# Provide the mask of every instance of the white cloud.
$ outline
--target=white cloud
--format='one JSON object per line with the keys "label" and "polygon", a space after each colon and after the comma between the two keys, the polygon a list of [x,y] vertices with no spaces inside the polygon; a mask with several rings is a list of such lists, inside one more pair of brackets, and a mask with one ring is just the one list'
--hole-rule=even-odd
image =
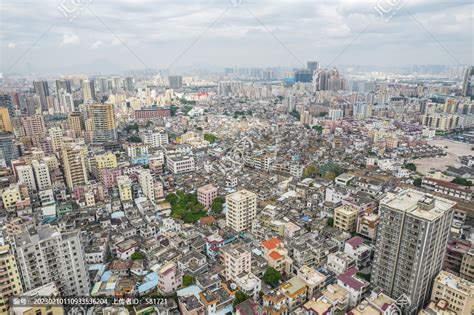
{"label": "white cloud", "polygon": [[12,49],[16,48],[16,44],[12,42],[11,42],[7,44],[7,48]]}
{"label": "white cloud", "polygon": [[62,46],[71,45],[76,45],[80,43],[80,41],[79,37],[75,34],[63,34],[63,36],[62,41],[60,45]]}
{"label": "white cloud", "polygon": [[96,49],[100,48],[103,44],[103,42],[99,40],[95,42],[90,46],[90,49]]}

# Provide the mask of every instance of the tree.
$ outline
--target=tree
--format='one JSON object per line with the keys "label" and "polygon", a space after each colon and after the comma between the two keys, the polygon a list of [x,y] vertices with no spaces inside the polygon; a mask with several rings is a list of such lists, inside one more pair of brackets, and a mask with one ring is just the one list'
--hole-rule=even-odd
{"label": "tree", "polygon": [[176,115],[177,107],[175,105],[171,105],[170,108],[170,110],[171,116],[175,116]]}
{"label": "tree", "polygon": [[312,177],[316,177],[318,175],[319,171],[314,165],[310,165],[306,167],[303,172],[303,177],[305,178]]}
{"label": "tree", "polygon": [[456,177],[456,178],[451,181],[451,182],[455,183],[459,185],[471,187],[472,185],[472,181],[466,179],[461,177]]}
{"label": "tree", "polygon": [[142,260],[144,259],[144,255],[140,252],[139,251],[136,251],[131,255],[131,259],[134,260]]}
{"label": "tree", "polygon": [[129,142],[136,143],[141,143],[142,141],[142,139],[137,135],[133,135],[127,138],[128,143]]}
{"label": "tree", "polygon": [[214,213],[219,214],[222,212],[223,208],[223,204],[225,203],[225,199],[222,197],[216,197],[213,201],[211,205],[211,208]]}
{"label": "tree", "polygon": [[417,178],[413,181],[413,185],[417,187],[421,187],[422,182],[422,178]]}
{"label": "tree", "polygon": [[268,267],[263,276],[263,280],[267,285],[276,286],[280,280],[281,278],[281,273],[277,270],[272,267]]}
{"label": "tree", "polygon": [[324,179],[333,181],[336,178],[337,174],[333,171],[329,171],[324,175]]}
{"label": "tree", "polygon": [[190,275],[184,275],[183,278],[182,282],[184,287],[187,287],[193,284],[194,284],[194,277]]}
{"label": "tree", "polygon": [[204,140],[205,140],[212,144],[213,142],[214,144],[217,140],[218,139],[217,136],[214,135],[209,133],[205,133],[207,134],[204,134]]}
{"label": "tree", "polygon": [[169,202],[172,206],[175,205],[178,200],[178,196],[174,193],[170,193],[165,197],[167,198],[165,198],[167,202]]}
{"label": "tree", "polygon": [[236,292],[235,297],[233,304],[234,307],[239,304],[250,298],[247,294],[239,290],[239,291]]}
{"label": "tree", "polygon": [[334,225],[334,219],[331,217],[330,216],[327,220],[327,225],[333,227]]}
{"label": "tree", "polygon": [[319,125],[316,125],[311,128],[315,130],[320,134],[321,134],[323,130],[323,127]]}
{"label": "tree", "polygon": [[414,172],[416,172],[417,168],[415,164],[411,163],[407,163],[403,165],[404,168]]}

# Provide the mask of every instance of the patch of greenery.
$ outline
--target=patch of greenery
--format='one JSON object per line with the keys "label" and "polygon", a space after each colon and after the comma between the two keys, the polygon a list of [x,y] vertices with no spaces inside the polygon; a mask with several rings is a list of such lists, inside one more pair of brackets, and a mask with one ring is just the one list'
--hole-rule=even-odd
{"label": "patch of greenery", "polygon": [[211,205],[212,212],[216,213],[214,214],[219,214],[221,213],[223,209],[223,205],[225,202],[225,198],[221,197],[216,197],[213,201]]}
{"label": "patch of greenery", "polygon": [[422,178],[417,178],[413,181],[413,185],[417,187],[421,187],[422,183]]}
{"label": "patch of greenery", "polygon": [[183,278],[182,283],[183,287],[187,287],[195,283],[193,282],[195,281],[193,276],[189,275],[184,275]]}
{"label": "patch of greenery", "polygon": [[334,225],[334,219],[331,217],[327,219],[327,225],[331,227],[335,226]]}
{"label": "patch of greenery", "polygon": [[142,138],[141,140],[140,136],[136,135],[133,135],[127,138],[128,143],[129,142],[136,143],[140,143],[142,142]]}
{"label": "patch of greenery", "polygon": [[145,258],[144,254],[138,251],[136,251],[131,255],[131,259],[134,260],[143,260]]}
{"label": "patch of greenery", "polygon": [[282,277],[280,272],[272,267],[268,267],[263,276],[263,280],[266,284],[274,287],[277,285],[281,278]]}
{"label": "patch of greenery", "polygon": [[309,177],[313,178],[319,175],[319,171],[317,167],[313,165],[310,165],[306,167],[303,172],[303,177],[305,178],[309,178]]}
{"label": "patch of greenery", "polygon": [[323,129],[323,127],[319,125],[316,125],[311,128],[314,130],[315,130],[320,134],[322,133]]}
{"label": "patch of greenery", "polygon": [[177,111],[177,106],[173,105],[171,105],[169,109],[170,109],[171,116],[175,116]]}
{"label": "patch of greenery", "polygon": [[213,134],[207,133],[205,134],[204,135],[204,140],[205,140],[212,144],[216,142],[218,139],[218,137]]}
{"label": "patch of greenery", "polygon": [[470,187],[472,186],[472,181],[466,179],[461,177],[457,177],[450,182],[455,183],[459,185]]}
{"label": "patch of greenery", "polygon": [[234,302],[233,300],[233,305],[234,307],[239,304],[245,301],[250,298],[247,294],[239,290],[239,291],[236,292]]}
{"label": "patch of greenery", "polygon": [[128,134],[129,133],[133,130],[136,130],[134,131],[139,132],[139,127],[137,123],[133,123],[135,124],[131,124],[124,127],[124,132],[125,130]]}
{"label": "patch of greenery", "polygon": [[403,168],[407,169],[411,171],[416,172],[417,168],[415,164],[413,163],[407,163],[403,165]]}
{"label": "patch of greenery", "polygon": [[357,272],[356,275],[360,278],[367,281],[368,282],[370,282],[371,276],[370,274],[366,274],[361,272]]}
{"label": "patch of greenery", "polygon": [[185,193],[182,191],[178,191],[175,193],[171,193],[166,196],[166,200],[171,203],[171,207],[172,217],[176,219],[180,219],[187,223],[196,223],[201,217],[207,216],[207,212],[204,210],[204,206],[198,202],[196,194]]}

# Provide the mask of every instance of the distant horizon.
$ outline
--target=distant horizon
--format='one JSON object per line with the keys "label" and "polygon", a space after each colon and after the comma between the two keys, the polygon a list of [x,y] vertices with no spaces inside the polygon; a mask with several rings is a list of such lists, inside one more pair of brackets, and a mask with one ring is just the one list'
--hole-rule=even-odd
{"label": "distant horizon", "polygon": [[78,72],[93,73],[118,73],[135,69],[170,69],[174,72],[192,68],[223,68],[230,64],[240,67],[257,67],[264,64],[293,68],[303,67],[307,60],[319,60],[324,67],[331,68],[335,65],[369,65],[386,68],[404,67],[408,64],[454,65],[473,65],[473,16],[474,4],[469,1],[394,1],[382,0],[348,1],[339,0],[299,1],[214,0],[194,1],[104,1],[84,0],[76,2],[51,0],[42,2],[27,0],[22,1],[2,0],[2,31],[0,35],[0,72],[5,75],[27,73],[45,74]]}

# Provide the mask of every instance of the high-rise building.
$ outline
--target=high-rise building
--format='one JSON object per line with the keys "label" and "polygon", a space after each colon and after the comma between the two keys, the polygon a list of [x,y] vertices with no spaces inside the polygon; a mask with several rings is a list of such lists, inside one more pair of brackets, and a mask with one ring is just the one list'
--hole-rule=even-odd
{"label": "high-rise building", "polygon": [[79,144],[65,144],[62,148],[62,157],[64,173],[66,180],[67,185],[70,190],[79,185],[84,185],[88,183],[88,178],[87,174],[86,163],[87,149]]}
{"label": "high-rise building", "polygon": [[474,66],[469,66],[465,71],[463,76],[462,95],[465,96],[470,96],[474,95]]}
{"label": "high-rise building", "polygon": [[132,199],[132,183],[129,177],[125,175],[121,176],[117,176],[117,184],[119,191],[119,196],[121,201],[131,201]]}
{"label": "high-rise building", "polygon": [[319,61],[307,61],[307,68],[310,72],[312,76],[313,76],[315,72],[319,69]]}
{"label": "high-rise building", "polygon": [[74,130],[76,134],[76,136],[81,134],[81,133],[84,129],[85,131],[84,120],[80,112],[73,112],[69,114],[68,119],[69,128],[72,130]]}
{"label": "high-rise building", "polygon": [[239,275],[249,273],[251,270],[251,252],[240,243],[234,243],[228,246],[225,246],[220,249],[220,253],[222,264],[225,268],[223,273],[224,277],[227,281],[236,281],[239,277]]}
{"label": "high-rise building", "polygon": [[60,150],[63,143],[63,136],[62,129],[59,127],[52,127],[48,130],[51,143],[52,146],[54,151],[58,151]]}
{"label": "high-rise building", "polygon": [[34,81],[33,83],[35,92],[39,97],[40,99],[41,109],[43,112],[48,110],[47,96],[49,96],[49,90],[47,81]]}
{"label": "high-rise building", "polygon": [[44,120],[42,115],[37,114],[32,116],[22,117],[22,124],[26,135],[34,138],[35,137],[41,137],[46,131]]}
{"label": "high-rise building", "polygon": [[97,103],[89,105],[89,115],[90,113],[93,134],[93,138],[94,142],[104,142],[117,139],[117,133],[114,112],[114,104],[105,104]]}
{"label": "high-rise building", "polygon": [[124,90],[128,92],[133,91],[134,89],[134,82],[132,77],[126,77],[124,80]]}
{"label": "high-rise building", "polygon": [[92,80],[84,80],[81,82],[81,86],[83,95],[83,99],[84,103],[95,100],[95,82]]}
{"label": "high-rise building", "polygon": [[372,285],[380,288],[393,299],[406,298],[411,302],[404,311],[408,314],[416,314],[430,298],[430,289],[436,276],[441,270],[452,220],[454,202],[412,189],[406,189],[397,193],[389,193],[380,203],[380,212],[381,218],[377,233],[371,280]]}
{"label": "high-rise building", "polygon": [[72,94],[71,83],[69,80],[65,79],[66,80],[57,80],[55,81],[56,87],[56,91],[59,96],[61,90],[62,90],[67,93]]}
{"label": "high-rise building", "polygon": [[20,279],[20,275],[17,266],[15,257],[9,245],[4,245],[0,244],[0,282],[1,286],[0,293],[0,314],[8,314],[9,308],[9,297],[21,295],[22,291],[22,287]]}
{"label": "high-rise building", "polygon": [[330,75],[328,71],[326,70],[320,70],[316,73],[315,78],[315,82],[314,82],[316,90],[319,91],[324,91],[329,89],[329,81]]}
{"label": "high-rise building", "polygon": [[98,87],[98,91],[102,93],[106,93],[109,92],[109,82],[108,78],[104,77],[99,77],[101,78],[97,78]]}
{"label": "high-rise building", "polygon": [[48,166],[46,163],[38,161],[39,160],[32,160],[32,165],[38,190],[40,191],[51,188],[51,180]]}
{"label": "high-rise building", "polygon": [[311,71],[307,69],[299,69],[294,72],[294,82],[301,82],[305,83],[312,82],[313,75]]}
{"label": "high-rise building", "polygon": [[151,147],[158,147],[163,146],[169,143],[168,134],[164,131],[148,131],[142,134],[143,143],[151,145]]}
{"label": "high-rise building", "polygon": [[7,108],[10,118],[14,117],[16,108],[12,101],[12,99],[10,95],[6,94],[2,94],[1,96],[0,94],[0,108]]}
{"label": "high-rise building", "polygon": [[182,76],[169,76],[169,87],[172,89],[178,89],[182,88]]}
{"label": "high-rise building", "polygon": [[79,230],[74,230],[66,232],[60,232],[56,227],[46,226],[42,226],[35,229],[31,229],[22,233],[14,238],[14,243],[17,261],[22,277],[23,286],[26,290],[30,290],[52,282],[57,283],[61,292],[68,296],[84,296],[89,294],[89,280],[84,258],[84,251],[81,243]]}
{"label": "high-rise building", "polygon": [[10,118],[10,114],[9,113],[8,108],[4,107],[0,107],[0,132],[12,132],[13,130]]}
{"label": "high-rise building", "polygon": [[139,172],[138,180],[141,188],[144,195],[150,200],[154,201],[155,199],[155,195],[154,182],[153,177],[150,171],[151,170],[143,170]]}
{"label": "high-rise building", "polygon": [[14,142],[14,135],[11,133],[4,132],[0,132],[0,164],[1,166],[4,162],[7,166],[11,165],[11,161],[17,158],[19,154],[18,149]]}
{"label": "high-rise building", "polygon": [[25,184],[28,188],[30,192],[32,191],[36,191],[37,188],[36,185],[34,177],[33,169],[31,165],[18,165],[20,166],[16,166],[16,170],[18,181],[18,183]]}
{"label": "high-rise building", "polygon": [[226,218],[226,224],[230,227],[237,231],[243,231],[249,229],[253,220],[256,216],[256,207],[257,209],[256,201],[257,199],[256,194],[247,190],[243,190],[230,194],[226,198],[227,209]]}

